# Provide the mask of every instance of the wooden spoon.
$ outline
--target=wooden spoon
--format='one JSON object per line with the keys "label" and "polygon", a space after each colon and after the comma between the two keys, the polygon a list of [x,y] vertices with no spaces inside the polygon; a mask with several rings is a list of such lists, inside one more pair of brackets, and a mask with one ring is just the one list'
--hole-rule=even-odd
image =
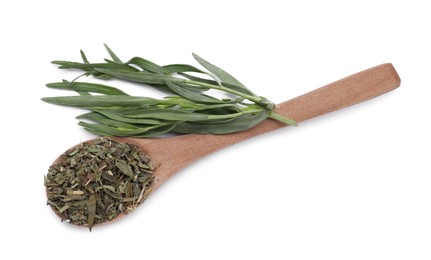
{"label": "wooden spoon", "polygon": [[[355,74],[305,94],[277,105],[275,110],[277,113],[300,122],[321,115],[361,102],[388,92],[400,86],[400,79],[392,64],[383,64]],[[152,188],[152,192],[159,187],[178,171],[197,160],[205,156],[228,146],[261,134],[286,126],[285,124],[269,119],[267,119],[255,127],[246,131],[231,134],[221,135],[208,135],[190,134],[164,138],[145,139],[129,138],[113,138],[115,141],[138,145],[142,151],[149,155],[153,164],[157,167],[154,173],[155,178]],[[117,220],[125,215],[123,214],[109,222]]]}

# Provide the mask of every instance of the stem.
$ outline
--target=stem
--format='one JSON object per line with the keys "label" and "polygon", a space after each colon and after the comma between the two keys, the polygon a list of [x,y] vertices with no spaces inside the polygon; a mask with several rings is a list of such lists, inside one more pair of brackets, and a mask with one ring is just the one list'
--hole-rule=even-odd
{"label": "stem", "polygon": [[270,118],[274,119],[289,125],[294,126],[298,126],[297,122],[291,119],[289,119],[279,114],[272,112],[270,112],[269,117]]}
{"label": "stem", "polygon": [[[207,83],[191,80],[185,80],[184,83],[186,83],[200,86],[223,91],[229,93],[239,96],[259,104],[261,103],[262,99],[261,97],[251,96],[219,85],[215,85]],[[291,119],[285,117],[272,111],[271,110],[268,116],[268,117],[286,124],[293,126],[298,126],[297,122]],[[256,109],[255,110],[245,111],[239,112],[234,114],[226,115],[217,115],[211,116],[211,119],[221,119],[233,117],[238,116],[243,114],[259,112],[261,111]]]}
{"label": "stem", "polygon": [[196,85],[209,88],[223,91],[229,93],[234,94],[241,97],[245,98],[256,103],[258,103],[262,100],[261,99],[260,97],[252,96],[233,90],[229,88],[223,87],[225,86],[215,85],[211,84],[197,81],[185,79],[184,82],[185,83]]}
{"label": "stem", "polygon": [[243,111],[231,114],[221,115],[212,115],[208,116],[208,119],[225,119],[234,118],[242,115],[249,114],[258,113],[263,111],[260,109],[251,109],[249,110]]}

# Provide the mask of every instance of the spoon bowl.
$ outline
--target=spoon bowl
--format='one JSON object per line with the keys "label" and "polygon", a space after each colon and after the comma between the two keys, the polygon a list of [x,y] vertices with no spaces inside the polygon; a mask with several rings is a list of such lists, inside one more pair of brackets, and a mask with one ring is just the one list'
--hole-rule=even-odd
{"label": "spoon bowl", "polygon": [[[264,133],[288,126],[278,121],[267,119],[258,125],[245,131],[222,135],[209,135],[191,134],[162,138],[150,138],[146,139],[111,137],[114,141],[136,145],[140,148],[140,150],[149,156],[155,169],[153,174],[154,180],[151,186],[151,193],[156,190],[174,174],[195,161],[221,149]],[[400,79],[392,64],[387,63],[363,71],[337,81],[290,100],[284,102],[276,106],[275,112],[299,122],[359,103],[390,91],[400,86]],[[113,222],[125,216],[125,214],[121,214],[115,218],[107,222],[95,224],[99,225]]]}

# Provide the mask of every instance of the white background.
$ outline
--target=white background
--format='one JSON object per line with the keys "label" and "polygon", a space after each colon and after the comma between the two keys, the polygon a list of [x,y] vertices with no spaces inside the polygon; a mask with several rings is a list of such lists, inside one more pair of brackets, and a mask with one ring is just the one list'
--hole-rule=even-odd
{"label": "white background", "polygon": [[[1,178],[0,259],[83,259],[385,259],[431,259],[431,175],[429,159],[431,143],[430,104],[431,16],[427,1],[190,1],[76,1],[2,1],[0,5],[1,130],[3,141],[1,148]],[[50,61],[55,59],[80,60],[79,49],[85,50],[90,61],[100,61],[107,56],[103,48],[104,41],[125,60],[137,55],[162,63],[195,63],[190,54],[195,52],[230,72],[256,92],[278,103],[367,68],[391,61],[402,78],[401,88],[371,101],[302,123],[298,128],[286,128],[239,144],[212,155],[183,170],[149,198],[137,211],[113,225],[96,228],[91,232],[61,222],[45,204],[43,177],[52,161],[70,146],[93,137],[77,126],[78,109],[53,106],[40,101],[40,97],[67,94],[44,87],[45,83],[72,78],[78,74],[58,70]]]}

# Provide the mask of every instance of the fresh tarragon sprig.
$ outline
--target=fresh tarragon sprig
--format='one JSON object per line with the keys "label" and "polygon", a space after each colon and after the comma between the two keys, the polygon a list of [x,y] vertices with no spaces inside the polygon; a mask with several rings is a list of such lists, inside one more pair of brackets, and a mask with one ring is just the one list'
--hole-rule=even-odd
{"label": "fresh tarragon sprig", "polygon": [[[44,97],[43,101],[54,104],[83,108],[91,111],[77,117],[80,125],[90,132],[98,135],[106,136],[149,137],[159,136],[169,132],[179,133],[224,134],[246,130],[255,126],[267,118],[271,118],[290,125],[296,125],[295,121],[273,112],[274,103],[263,97],[255,94],[227,72],[194,54],[194,59],[208,71],[202,70],[188,64],[173,64],[161,66],[140,57],[135,57],[126,62],[121,61],[115,53],[105,44],[111,59],[105,59],[103,63],[90,63],[82,50],[81,53],[83,62],[53,61],[61,69],[76,69],[86,71],[83,75],[106,79],[114,78],[134,82],[153,87],[169,94],[164,99],[136,96],[131,96],[117,88],[100,84],[74,81],[65,81],[46,84],[51,88],[76,91],[80,95],[74,96]],[[229,94],[229,98],[216,98],[205,93],[211,89],[220,91]]]}

